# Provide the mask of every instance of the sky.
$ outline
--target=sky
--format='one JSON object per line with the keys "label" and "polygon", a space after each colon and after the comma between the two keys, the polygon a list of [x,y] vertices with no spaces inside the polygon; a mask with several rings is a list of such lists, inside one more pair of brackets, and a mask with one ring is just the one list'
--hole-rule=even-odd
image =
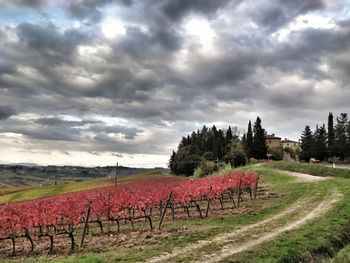
{"label": "sky", "polygon": [[205,125],[225,128],[236,125],[241,133],[246,129],[248,121],[260,116],[264,129],[281,137],[298,140],[306,123],[314,127],[327,121],[328,112],[332,112],[336,116],[343,112],[349,112],[350,85],[350,1],[294,0],[148,0],[51,0],[0,0],[0,163],[29,162],[42,164],[98,166],[116,164],[147,167],[165,166],[173,149],[176,149],[180,138]]}

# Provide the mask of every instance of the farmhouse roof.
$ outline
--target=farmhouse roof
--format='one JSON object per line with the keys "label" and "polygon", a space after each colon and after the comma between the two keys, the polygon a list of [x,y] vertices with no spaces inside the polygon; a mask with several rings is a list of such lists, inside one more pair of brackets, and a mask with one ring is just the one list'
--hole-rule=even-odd
{"label": "farmhouse roof", "polygon": [[267,134],[266,139],[281,139],[281,137],[274,136],[276,135],[274,134],[270,134],[272,135],[268,135]]}

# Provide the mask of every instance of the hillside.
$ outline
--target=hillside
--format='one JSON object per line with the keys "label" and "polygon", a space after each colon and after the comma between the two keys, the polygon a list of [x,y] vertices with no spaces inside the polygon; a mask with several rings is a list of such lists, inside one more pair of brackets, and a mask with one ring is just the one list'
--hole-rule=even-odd
{"label": "hillside", "polygon": [[[116,168],[112,166],[98,167],[88,168],[90,167],[70,166],[35,166],[19,165],[0,165],[0,187],[21,187],[45,185],[52,185],[56,183],[79,182],[85,181],[93,179],[114,177]],[[160,171],[166,171],[166,169],[157,168],[159,169],[136,168],[120,166],[118,168],[118,176],[122,177],[139,173],[151,172],[155,170]]]}
{"label": "hillside", "polygon": [[[96,179],[91,179],[86,181],[78,182],[61,182],[56,185],[48,185],[29,187],[0,187],[0,204],[16,201],[21,201],[28,200],[62,194],[66,193],[82,191],[106,186],[115,185],[115,177],[110,178]],[[129,175],[125,175],[119,178],[118,183],[119,184],[135,181],[143,179],[159,178],[168,177],[169,175],[165,173],[154,171],[155,172],[138,173]],[[116,171],[112,171],[113,175]]]}
{"label": "hillside", "polygon": [[[186,217],[182,208],[175,208],[175,216],[173,220],[171,208],[167,211],[162,229],[149,229],[148,220],[134,221],[133,228],[128,220],[120,222],[120,232],[115,223],[103,223],[105,233],[101,233],[98,225],[92,225],[91,232],[87,237],[82,251],[69,252],[68,239],[64,236],[56,238],[54,251],[51,257],[42,254],[43,245],[48,246],[46,241],[34,250],[41,256],[27,257],[22,247],[27,247],[25,239],[17,239],[18,255],[14,258],[26,262],[139,262],[143,261],[152,262],[288,262],[330,262],[331,258],[343,258],[349,248],[350,240],[348,233],[350,218],[350,190],[347,178],[335,177],[316,177],[312,175],[284,172],[270,167],[258,166],[248,166],[235,171],[257,172],[261,176],[256,200],[250,200],[249,193],[243,193],[240,208],[226,200],[220,209],[220,203],[214,201],[207,217],[200,218],[195,207],[190,208],[190,216]],[[123,178],[121,182],[134,182],[129,186],[137,192],[137,185],[144,184],[139,178],[162,178],[167,175],[153,173]],[[10,241],[3,241],[0,245],[5,246],[4,255],[10,255]],[[81,235],[81,228],[75,233],[77,240]],[[205,200],[201,207],[202,212],[206,210]],[[155,219],[152,224],[158,225],[159,221]],[[91,182],[85,189],[92,186],[95,182]],[[71,187],[76,187],[75,182]]]}

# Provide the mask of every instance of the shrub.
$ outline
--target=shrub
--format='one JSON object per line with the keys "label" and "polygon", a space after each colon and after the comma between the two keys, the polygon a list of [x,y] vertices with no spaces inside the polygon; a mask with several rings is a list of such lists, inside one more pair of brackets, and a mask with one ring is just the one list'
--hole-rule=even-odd
{"label": "shrub", "polygon": [[282,146],[278,146],[280,147],[274,147],[270,149],[269,148],[269,153],[272,154],[272,159],[275,160],[282,160],[283,158],[284,151]]}

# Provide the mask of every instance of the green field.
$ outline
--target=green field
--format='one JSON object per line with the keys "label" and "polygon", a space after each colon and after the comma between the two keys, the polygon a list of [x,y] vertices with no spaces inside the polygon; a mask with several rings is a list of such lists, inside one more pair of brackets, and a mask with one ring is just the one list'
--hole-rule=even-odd
{"label": "green field", "polygon": [[[255,171],[261,175],[261,186],[270,193],[278,193],[278,197],[263,198],[247,202],[246,206],[247,210],[241,213],[216,216],[214,215],[204,219],[193,218],[185,220],[166,221],[162,232],[145,230],[143,234],[151,236],[151,242],[140,242],[138,237],[133,245],[111,245],[111,248],[102,251],[90,252],[78,251],[72,254],[62,250],[62,255],[54,258],[43,256],[21,259],[22,262],[147,262],[152,258],[174,250],[185,251],[163,261],[164,262],[179,262],[200,261],[210,255],[219,253],[222,247],[229,246],[249,245],[251,241],[262,240],[270,235],[273,235],[285,226],[291,225],[303,218],[311,211],[323,204],[327,205],[336,194],[338,200],[331,204],[325,213],[293,229],[283,232],[267,242],[262,242],[240,252],[223,258],[220,262],[338,262],[349,262],[350,222],[350,179],[338,177],[323,181],[315,182],[302,182],[271,167],[257,166],[248,166],[240,170]],[[218,235],[226,235],[243,228],[248,228],[253,224],[260,225],[240,234],[234,235],[222,240],[217,239]],[[22,198],[33,197],[32,193],[23,193]],[[198,240],[205,240],[199,247],[195,245]],[[10,195],[2,195],[2,198],[9,199]],[[70,187],[66,189],[61,188],[60,192],[66,191]],[[51,189],[50,193],[57,193]],[[273,219],[276,215],[281,217]],[[267,220],[265,224],[263,220]]]}

